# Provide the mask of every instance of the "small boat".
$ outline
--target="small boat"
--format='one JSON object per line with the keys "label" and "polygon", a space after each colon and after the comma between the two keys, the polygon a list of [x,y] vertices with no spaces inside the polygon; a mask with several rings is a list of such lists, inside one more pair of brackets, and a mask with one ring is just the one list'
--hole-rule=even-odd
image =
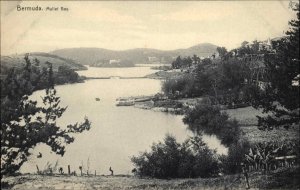
{"label": "small boat", "polygon": [[100,101],[100,98],[95,98],[96,101]]}

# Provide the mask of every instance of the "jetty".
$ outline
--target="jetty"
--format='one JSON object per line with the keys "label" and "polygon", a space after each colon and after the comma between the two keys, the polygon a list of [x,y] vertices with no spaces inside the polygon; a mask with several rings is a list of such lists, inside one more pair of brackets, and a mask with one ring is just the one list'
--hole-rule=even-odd
{"label": "jetty", "polygon": [[131,106],[135,105],[136,102],[144,102],[152,100],[155,97],[153,96],[132,96],[130,97],[121,97],[116,99],[117,103],[116,105],[119,106]]}

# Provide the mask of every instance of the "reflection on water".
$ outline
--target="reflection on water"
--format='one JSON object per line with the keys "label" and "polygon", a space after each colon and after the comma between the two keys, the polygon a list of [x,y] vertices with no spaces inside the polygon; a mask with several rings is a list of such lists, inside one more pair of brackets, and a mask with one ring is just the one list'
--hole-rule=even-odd
{"label": "reflection on water", "polygon": [[[86,115],[92,123],[91,130],[75,136],[75,142],[67,146],[65,156],[61,157],[52,153],[48,147],[41,145],[35,148],[33,156],[30,157],[28,162],[21,168],[21,172],[36,172],[36,163],[42,170],[47,162],[54,163],[58,160],[60,165],[67,171],[67,165],[71,165],[71,170],[79,171],[78,166],[83,165],[85,171],[88,166],[93,174],[96,169],[98,174],[110,174],[108,170],[111,165],[115,173],[129,174],[133,167],[130,161],[130,157],[137,154],[141,151],[149,150],[153,142],[162,141],[166,133],[173,134],[181,143],[189,135],[182,121],[182,116],[177,116],[160,112],[156,112],[149,110],[144,110],[132,107],[119,107],[115,106],[116,98],[124,96],[145,95],[150,95],[159,92],[161,88],[161,83],[159,80],[147,79],[111,79],[107,80],[89,80],[83,83],[59,86],[57,88],[58,94],[61,98],[61,104],[68,107],[62,118],[58,119],[58,124],[62,126],[84,120],[83,119]],[[113,69],[91,68],[89,70],[79,72],[87,77],[91,73],[103,77],[105,72],[109,77]],[[219,142],[216,138],[205,136],[204,140],[208,143],[211,148],[218,148],[219,153],[225,153],[226,150],[220,146]],[[128,68],[124,69],[115,69],[119,71],[118,75],[123,76],[127,75]],[[31,96],[38,100],[45,91],[38,91]],[[149,72],[149,68],[143,67],[138,67],[139,72],[144,73]],[[35,158],[39,151],[43,154],[42,158]],[[131,68],[133,73],[138,68]],[[100,98],[100,101],[95,101],[95,98]],[[135,77],[142,74],[136,73]]]}

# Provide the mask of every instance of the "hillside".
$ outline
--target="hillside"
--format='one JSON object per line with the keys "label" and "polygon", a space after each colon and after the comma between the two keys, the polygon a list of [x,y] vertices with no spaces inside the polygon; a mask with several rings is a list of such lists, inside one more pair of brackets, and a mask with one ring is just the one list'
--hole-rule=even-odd
{"label": "hillside", "polygon": [[[87,67],[81,65],[70,59],[63,58],[56,55],[54,55],[47,53],[35,52],[37,53],[30,53],[29,57],[33,64],[35,59],[39,60],[39,64],[40,68],[46,67],[48,66],[44,63],[48,62],[52,63],[54,72],[55,71],[57,71],[59,66],[66,66],[73,70],[85,70],[86,68]],[[1,56],[1,73],[5,72],[6,69],[13,67],[20,67],[25,64],[24,56],[25,55],[21,54],[19,55],[5,56]]]}
{"label": "hillside", "polygon": [[127,60],[131,61],[135,64],[139,63],[153,63],[157,62],[164,63],[171,63],[174,58],[178,56],[192,56],[195,54],[201,57],[206,57],[211,55],[216,52],[217,46],[209,43],[204,43],[186,49],[168,50],[169,51],[162,50],[142,48],[133,49],[118,51],[111,50],[99,48],[73,48],[61,49],[50,52],[52,54],[69,59],[72,59],[78,61],[78,63],[85,65],[92,65],[96,63],[100,60],[114,60],[118,59],[123,60]]}

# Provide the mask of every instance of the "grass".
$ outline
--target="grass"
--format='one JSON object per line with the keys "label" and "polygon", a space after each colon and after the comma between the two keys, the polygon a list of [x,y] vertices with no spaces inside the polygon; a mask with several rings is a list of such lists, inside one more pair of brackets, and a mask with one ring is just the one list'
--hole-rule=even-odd
{"label": "grass", "polygon": [[[86,176],[82,177],[61,175],[48,176],[36,175],[23,175],[21,176],[4,178],[1,184],[6,184],[6,187],[12,187],[17,190],[54,189],[129,189],[157,189],[174,189],[178,190],[185,189],[195,190],[202,189],[245,189],[246,185],[243,175],[228,175],[214,178],[210,178],[202,179],[204,178],[188,179],[173,179],[169,180],[165,179],[159,179],[139,178],[131,176]],[[297,180],[300,176],[299,171],[299,167],[292,168],[282,168],[267,174],[262,174],[259,172],[249,173],[249,179],[250,187],[253,189],[271,189],[275,188],[294,189],[300,188],[299,180]]]}
{"label": "grass", "polygon": [[267,114],[262,113],[262,110],[257,110],[252,107],[244,107],[246,108],[230,109],[224,110],[228,114],[231,119],[236,119],[239,123],[240,124],[243,135],[248,141],[252,143],[263,142],[274,141],[283,142],[289,140],[287,141],[292,141],[299,140],[299,126],[293,126],[288,129],[281,127],[277,129],[263,131],[258,129],[257,125],[258,123],[256,116],[264,116]]}
{"label": "grass", "polygon": [[241,127],[241,132],[242,130],[243,135],[246,139],[252,143],[263,142],[276,141],[280,142],[291,141],[299,141],[299,126],[295,126],[288,129],[288,130],[284,128],[275,129],[268,131],[269,130],[263,131],[258,129],[257,126],[243,126],[245,127]]}
{"label": "grass", "polygon": [[252,126],[257,125],[258,121],[257,117],[255,116],[266,116],[267,114],[262,113],[262,110],[258,110],[252,107],[243,107],[245,108],[230,109],[224,110],[229,116],[232,119],[236,119],[239,123],[240,125],[245,126]]}

